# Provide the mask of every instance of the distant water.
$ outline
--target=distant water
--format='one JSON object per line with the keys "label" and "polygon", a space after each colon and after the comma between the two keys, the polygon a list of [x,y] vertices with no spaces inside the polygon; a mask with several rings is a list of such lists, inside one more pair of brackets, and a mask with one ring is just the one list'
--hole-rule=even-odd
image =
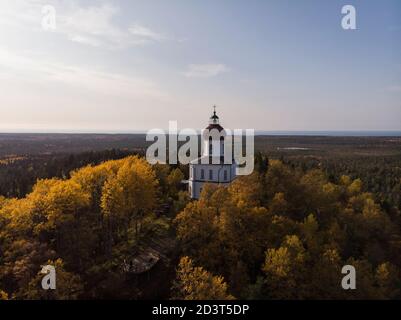
{"label": "distant water", "polygon": [[256,131],[255,134],[258,135],[273,135],[296,136],[326,136],[341,137],[345,137],[349,136],[356,137],[360,136],[363,137],[375,137],[375,136],[379,137],[392,136],[401,137],[401,131]]}
{"label": "distant water", "polygon": [[277,147],[277,150],[298,150],[305,151],[310,150],[310,148],[300,147]]}

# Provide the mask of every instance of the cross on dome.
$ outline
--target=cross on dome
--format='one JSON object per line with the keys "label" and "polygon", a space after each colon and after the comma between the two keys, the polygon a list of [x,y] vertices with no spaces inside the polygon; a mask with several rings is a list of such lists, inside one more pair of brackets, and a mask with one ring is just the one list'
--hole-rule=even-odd
{"label": "cross on dome", "polygon": [[216,106],[213,106],[213,113],[209,120],[209,124],[207,128],[205,129],[209,130],[216,129],[219,131],[220,131],[224,130],[222,126],[219,123],[219,118],[216,113]]}
{"label": "cross on dome", "polygon": [[219,118],[216,113],[216,107],[214,104],[213,108],[214,112],[213,110],[213,114],[210,118],[210,122],[208,123],[213,124],[219,124]]}

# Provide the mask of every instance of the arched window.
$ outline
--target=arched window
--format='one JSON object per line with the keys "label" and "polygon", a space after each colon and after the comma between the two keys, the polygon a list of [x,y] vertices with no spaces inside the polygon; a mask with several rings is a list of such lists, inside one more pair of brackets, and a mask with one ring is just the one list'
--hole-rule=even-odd
{"label": "arched window", "polygon": [[205,179],[204,170],[205,169],[201,169],[201,179],[204,180]]}
{"label": "arched window", "polygon": [[196,172],[194,167],[191,167],[191,176],[194,181],[196,178],[196,173],[195,175]]}
{"label": "arched window", "polygon": [[211,156],[213,151],[213,148],[212,137],[209,137],[209,156]]}
{"label": "arched window", "polygon": [[227,181],[228,177],[227,176],[227,170],[224,170],[224,181]]}
{"label": "arched window", "polygon": [[209,170],[209,180],[213,180],[213,170]]}
{"label": "arched window", "polygon": [[222,135],[220,138],[220,145],[221,151],[220,149],[220,154],[224,156],[224,138]]}

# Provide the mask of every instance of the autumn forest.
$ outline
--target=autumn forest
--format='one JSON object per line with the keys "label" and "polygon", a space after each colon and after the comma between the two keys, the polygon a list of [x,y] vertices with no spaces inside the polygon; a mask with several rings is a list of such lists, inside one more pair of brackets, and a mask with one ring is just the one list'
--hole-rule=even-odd
{"label": "autumn forest", "polygon": [[[182,180],[187,179],[188,167],[181,165],[150,165],[143,156],[143,145],[134,149],[102,147],[63,152],[21,154],[16,151],[13,156],[2,155],[0,165],[0,299],[299,299],[401,299],[401,155],[397,152],[401,140],[384,138],[380,141],[366,139],[347,145],[336,139],[293,138],[291,145],[308,145],[310,150],[281,150],[276,145],[289,145],[287,138],[259,137],[256,142],[255,170],[252,175],[239,177],[228,187],[206,185],[198,201],[190,200]],[[57,272],[57,290],[44,291],[41,287],[41,265],[55,265]],[[344,290],[341,286],[343,265],[353,265],[357,273],[357,290]]]}

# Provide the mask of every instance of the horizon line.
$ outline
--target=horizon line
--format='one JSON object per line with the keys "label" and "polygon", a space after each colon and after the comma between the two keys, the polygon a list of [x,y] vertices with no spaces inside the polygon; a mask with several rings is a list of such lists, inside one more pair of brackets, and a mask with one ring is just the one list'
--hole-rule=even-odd
{"label": "horizon line", "polygon": [[[401,136],[401,129],[394,130],[255,130],[255,136],[267,136],[271,135],[276,136],[288,136],[292,135],[301,136],[369,136],[373,137],[378,136]],[[40,135],[49,134],[60,135],[64,134],[69,135],[80,135],[78,134],[87,135],[136,135],[147,134],[147,130],[132,130],[128,131],[108,130],[89,131],[79,130],[70,130],[48,131],[41,131],[0,131],[0,135],[20,134],[23,135],[35,134]],[[168,133],[168,129],[162,129],[167,133]],[[195,129],[199,132],[204,129]]]}

